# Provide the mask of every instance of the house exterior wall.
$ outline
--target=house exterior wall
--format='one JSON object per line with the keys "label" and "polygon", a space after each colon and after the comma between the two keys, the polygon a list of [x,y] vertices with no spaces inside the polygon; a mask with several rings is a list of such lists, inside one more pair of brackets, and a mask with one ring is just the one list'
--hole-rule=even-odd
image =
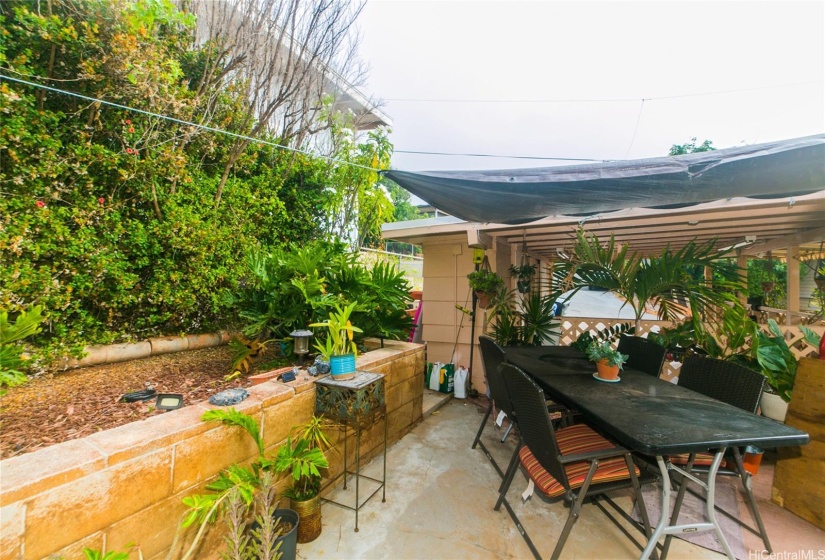
{"label": "house exterior wall", "polygon": [[[185,509],[181,498],[197,493],[223,469],[234,463],[245,464],[257,458],[257,449],[250,436],[237,428],[199,420],[204,411],[215,407],[203,402],[76,440],[72,440],[0,462],[0,560],[40,560],[54,554],[68,559],[83,558],[82,548],[124,550],[130,542],[138,544],[145,560],[166,558]],[[358,370],[384,373],[388,419],[388,443],[395,442],[422,420],[424,349],[421,345],[387,340],[385,347],[358,356]],[[314,380],[286,383],[270,381],[250,388],[250,396],[235,408],[259,421],[268,455],[284,442],[291,427],[307,421],[315,410],[315,387]],[[366,461],[380,453],[383,440],[383,423],[378,422],[362,434],[362,460]],[[223,529],[221,524],[209,531],[196,557],[202,559],[217,558]],[[332,453],[328,481],[343,470],[343,457]],[[194,531],[192,526],[180,537],[178,548],[191,544]],[[281,491],[287,480],[282,479],[278,487]]]}
{"label": "house exterior wall", "polygon": [[[466,276],[476,268],[473,262],[473,250],[468,244],[466,235],[443,236],[442,238],[421,244],[424,259],[423,276],[423,306],[422,335],[427,344],[427,362],[454,363],[456,367],[470,365],[470,343],[484,332],[484,325],[488,318],[486,310],[476,309],[475,331],[471,334],[471,317],[455,307],[458,305],[470,310],[472,306],[472,296]],[[498,243],[485,251],[492,269],[509,282],[509,274],[507,270],[511,263],[510,245]],[[471,365],[472,387],[482,394],[486,393],[483,365],[477,346],[473,352],[473,360]]]}

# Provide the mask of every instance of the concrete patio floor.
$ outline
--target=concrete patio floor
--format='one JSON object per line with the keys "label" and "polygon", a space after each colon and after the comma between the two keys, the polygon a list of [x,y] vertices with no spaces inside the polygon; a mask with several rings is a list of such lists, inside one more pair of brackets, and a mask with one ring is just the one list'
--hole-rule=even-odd
{"label": "concrete patio floor", "polygon": [[[424,421],[387,451],[387,502],[382,504],[380,492],[359,511],[359,533],[354,532],[354,512],[331,504],[323,504],[323,532],[316,541],[298,546],[298,557],[304,559],[476,559],[481,558],[530,559],[531,552],[503,507],[499,512],[493,511],[500,479],[480,449],[469,449],[482,416],[475,404],[428,392],[424,401]],[[777,558],[825,558],[825,532],[770,502],[769,497],[773,472],[770,455],[766,455],[756,482],[757,499]],[[640,551],[594,506],[586,504],[562,553],[562,558],[594,559],[637,558]],[[526,479],[520,473],[507,496],[541,554],[548,559],[569,511],[560,503],[549,504],[535,497],[523,503],[519,495],[526,488]],[[490,421],[484,432],[484,442],[501,466],[505,467],[516,442],[513,435],[503,444],[499,441],[503,432]],[[720,554],[674,538],[668,557],[674,560],[725,558]],[[748,559],[769,559],[757,537],[743,530]],[[346,491],[339,487],[329,498],[351,503],[355,492],[351,483]],[[381,458],[364,467],[363,473],[376,478],[381,476]],[[626,493],[615,500],[626,510],[630,508],[631,499]],[[361,496],[375,487],[362,481]],[[739,508],[747,515],[741,495]]]}

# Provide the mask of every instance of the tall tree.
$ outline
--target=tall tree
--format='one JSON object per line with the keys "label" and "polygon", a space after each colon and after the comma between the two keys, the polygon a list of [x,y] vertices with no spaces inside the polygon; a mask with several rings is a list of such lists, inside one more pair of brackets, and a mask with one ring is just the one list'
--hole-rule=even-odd
{"label": "tall tree", "polygon": [[311,136],[327,126],[324,120],[319,119],[328,95],[343,83],[359,85],[364,79],[365,69],[356,55],[358,40],[354,25],[364,3],[344,0],[190,0],[190,8],[198,17],[199,22],[195,40],[207,47],[208,55],[203,61],[201,84],[221,79],[231,81],[246,92],[246,101],[237,124],[242,137],[235,138],[225,160],[222,175],[215,191],[215,204],[220,203],[225,186],[235,165],[251,142],[249,137],[268,136],[285,145],[300,146]]}

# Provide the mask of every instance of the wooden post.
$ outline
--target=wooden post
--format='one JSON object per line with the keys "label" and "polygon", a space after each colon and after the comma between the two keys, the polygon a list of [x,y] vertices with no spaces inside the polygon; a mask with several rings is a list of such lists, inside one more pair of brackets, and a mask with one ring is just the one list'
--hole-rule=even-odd
{"label": "wooden post", "polygon": [[792,325],[794,316],[793,312],[800,312],[800,274],[799,245],[789,245],[787,251],[786,265],[787,281],[787,295],[786,308],[788,312],[786,315],[786,325]]}
{"label": "wooden post", "polygon": [[741,248],[736,250],[737,254],[737,263],[740,278],[745,287],[744,291],[743,291],[738,294],[740,302],[744,305],[747,305],[748,292],[747,287],[747,280],[748,271],[747,269],[748,257]]}

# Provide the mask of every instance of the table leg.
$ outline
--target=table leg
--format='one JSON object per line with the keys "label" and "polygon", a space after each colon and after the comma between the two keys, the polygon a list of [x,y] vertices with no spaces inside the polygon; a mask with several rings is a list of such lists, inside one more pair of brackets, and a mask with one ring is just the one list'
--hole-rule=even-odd
{"label": "table leg", "polygon": [[713,461],[708,473],[708,478],[706,506],[708,520],[712,523],[720,543],[729,559],[736,560],[716,518],[715,509],[715,497],[716,475],[725,451],[724,448],[716,452]]}
{"label": "table leg", "polygon": [[642,560],[647,560],[658,542],[659,538],[663,535],[668,515],[670,500],[671,487],[669,475],[667,467],[662,456],[657,456],[656,458],[662,477],[661,513],[660,519],[639,559]]}
{"label": "table leg", "polygon": [[[646,547],[640,556],[640,560],[646,560],[652,553],[659,539],[663,535],[714,530],[725,553],[730,560],[736,560],[726,540],[716,519],[714,507],[716,475],[726,449],[722,448],[715,453],[713,461],[709,469],[707,483],[700,480],[692,474],[681,469],[670,463],[666,463],[662,456],[656,457],[662,477],[661,517]],[[679,525],[669,525],[668,520],[671,492],[669,470],[676,470],[684,476],[682,484],[687,484],[689,479],[693,480],[703,486],[707,492],[707,497],[705,506],[708,522]]]}
{"label": "table leg", "polygon": [[347,471],[348,467],[347,460],[347,447],[348,429],[346,423],[342,424],[344,432],[344,441],[343,464],[343,489],[346,490],[347,488]]}
{"label": "table leg", "polygon": [[383,453],[383,467],[382,490],[382,502],[386,502],[386,454],[388,435],[388,430],[387,413],[385,409],[383,413],[384,417],[384,430]]}

